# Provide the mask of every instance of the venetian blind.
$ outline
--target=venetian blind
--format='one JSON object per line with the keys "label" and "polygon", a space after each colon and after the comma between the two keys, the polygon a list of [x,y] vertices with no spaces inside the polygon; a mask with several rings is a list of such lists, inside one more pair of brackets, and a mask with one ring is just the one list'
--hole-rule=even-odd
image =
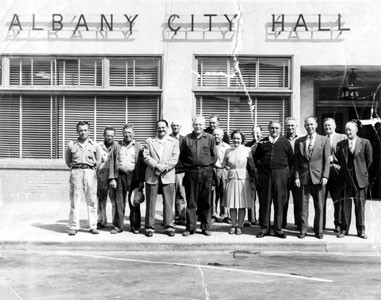
{"label": "venetian blind", "polygon": [[0,133],[1,137],[0,150],[0,157],[9,158],[16,158],[20,157],[20,116],[20,97],[11,95],[0,95]]}
{"label": "venetian blind", "polygon": [[146,57],[142,58],[109,58],[110,65],[109,74],[109,86],[119,86],[140,87],[144,86],[155,87],[160,87],[160,58],[155,58]]}
{"label": "venetian blind", "polygon": [[105,127],[114,127],[116,130],[116,140],[121,140],[123,137],[122,132],[122,128],[126,121],[126,96],[117,96],[113,97],[107,96],[97,96],[96,99],[96,137],[98,142],[103,140],[103,133]]}
{"label": "venetian blind", "polygon": [[22,96],[22,158],[51,158],[51,121],[50,117],[51,113],[51,101],[49,96]]}
{"label": "venetian blind", "polygon": [[247,57],[240,57],[235,60],[233,58],[219,57],[197,57],[197,64],[198,77],[197,82],[198,87],[213,88],[211,87],[226,88],[230,88],[253,89],[260,88],[264,89],[269,88],[275,88],[290,89],[289,77],[290,63],[290,58],[269,58]]}
{"label": "venetian blind", "polygon": [[[247,140],[251,139],[252,128],[254,124],[252,120],[250,107],[246,96],[237,97],[231,96],[217,97],[219,96],[200,96],[197,98],[196,109],[196,113],[205,116],[207,120],[213,114],[218,114],[221,120],[220,125],[222,128],[230,134],[234,129],[240,129],[247,136]],[[286,117],[290,116],[290,102],[289,97],[259,97],[255,98],[253,95],[252,102],[257,104],[256,110],[257,120],[257,125],[262,127],[264,134],[269,134],[267,129],[269,121],[274,120],[280,121],[283,125]]]}
{"label": "venetian blind", "polygon": [[128,123],[134,124],[135,139],[140,142],[142,142],[149,137],[152,137],[156,135],[156,122],[159,118],[159,98],[156,96],[149,97],[145,96],[129,96],[128,99],[128,105],[127,109],[128,115]]}

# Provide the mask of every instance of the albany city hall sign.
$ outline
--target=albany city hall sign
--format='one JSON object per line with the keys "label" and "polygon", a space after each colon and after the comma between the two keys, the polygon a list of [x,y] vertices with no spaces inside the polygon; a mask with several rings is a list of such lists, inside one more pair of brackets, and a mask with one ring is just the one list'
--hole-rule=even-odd
{"label": "albany city hall sign", "polygon": [[[36,14],[26,15],[21,15],[14,13],[6,24],[8,30],[7,39],[49,39],[62,40],[66,39],[77,40],[100,39],[133,39],[133,34],[139,31],[139,22],[142,17],[138,14],[110,14],[90,15],[82,14],[69,16],[56,13],[41,16]],[[272,14],[265,26],[266,30],[266,40],[308,40],[321,39],[334,40],[341,39],[343,32],[351,30],[346,26],[341,14],[331,15],[318,14],[314,15],[298,14],[293,15],[281,14]],[[187,15],[173,14],[166,16],[162,23],[164,39],[206,39],[219,37],[223,39],[234,37],[241,15],[235,14],[220,14],[206,13],[201,15],[191,14]]]}

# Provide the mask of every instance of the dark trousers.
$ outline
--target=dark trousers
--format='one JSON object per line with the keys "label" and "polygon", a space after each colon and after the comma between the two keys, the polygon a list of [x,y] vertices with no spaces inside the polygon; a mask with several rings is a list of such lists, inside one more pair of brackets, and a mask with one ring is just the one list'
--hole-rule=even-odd
{"label": "dark trousers", "polygon": [[215,168],[214,171],[214,190],[211,203],[212,203],[211,212],[212,210],[212,215],[217,217],[219,212],[220,217],[227,217],[227,210],[223,204],[223,198],[227,180],[227,174],[225,169]]}
{"label": "dark trousers", "polygon": [[211,197],[212,191],[213,171],[213,167],[201,167],[196,169],[187,170],[185,174],[184,180],[184,184],[186,193],[187,203],[187,223],[186,227],[187,231],[195,232],[196,228],[197,216],[201,223],[201,230],[210,229],[211,221]]}
{"label": "dark trousers", "polygon": [[156,210],[156,201],[159,189],[161,193],[163,198],[163,219],[164,227],[166,231],[173,231],[174,229],[173,218],[174,188],[174,183],[168,184],[163,184],[159,176],[159,183],[154,185],[148,184],[146,182],[146,203],[145,226],[146,231],[154,231],[155,214]]}
{"label": "dark trousers", "polygon": [[259,202],[259,211],[260,219],[264,221],[261,223],[262,232],[267,233],[271,232],[270,231],[271,205],[273,201],[274,207],[274,232],[281,233],[282,231],[283,207],[287,200],[287,187],[289,175],[289,168],[284,168],[282,169],[269,169],[271,170],[264,169],[258,170],[258,180]]}
{"label": "dark trousers", "polygon": [[323,207],[325,188],[322,184],[312,184],[306,185],[301,185],[300,189],[301,206],[302,213],[301,214],[301,230],[300,228],[301,233],[306,233],[308,227],[309,205],[309,199],[312,195],[314,206],[315,211],[314,224],[314,231],[317,235],[323,233]]}
{"label": "dark trousers", "polygon": [[108,173],[109,172],[101,172],[98,176],[98,185],[97,190],[98,204],[98,208],[97,212],[98,216],[98,219],[97,223],[103,226],[107,225],[107,217],[106,212],[107,198],[109,197],[111,202],[115,203],[116,189],[113,188],[109,186]]}
{"label": "dark trousers", "polygon": [[334,207],[334,223],[335,227],[341,227],[342,219],[341,221],[342,210],[342,206],[343,206],[342,202],[340,198],[340,189],[341,191],[339,184],[340,184],[337,180],[337,176],[336,176],[331,173],[330,172],[330,177],[327,184],[325,194],[324,200],[323,215],[323,229],[325,229],[326,225],[326,206],[328,195],[328,191],[332,199]]}
{"label": "dark trousers", "polygon": [[352,206],[352,196],[355,207],[356,225],[357,233],[360,234],[365,232],[365,206],[366,202],[367,188],[359,188],[356,180],[353,176],[353,172],[350,170],[351,175],[347,177],[347,181],[344,187],[344,197],[342,213],[342,230],[349,232],[351,220]]}
{"label": "dark trousers", "polygon": [[129,218],[130,220],[131,230],[139,230],[141,226],[141,220],[140,205],[134,206],[132,205],[130,197],[131,197],[131,192],[130,190],[131,186],[132,174],[128,175],[120,172],[117,181],[116,195],[116,199],[114,203],[111,199],[113,208],[112,211],[113,220],[112,220],[114,227],[120,230],[123,230],[124,224],[125,210],[127,197],[128,195],[128,202],[130,210],[130,214]]}
{"label": "dark trousers", "polygon": [[287,225],[287,218],[289,203],[290,197],[292,194],[294,209],[294,223],[300,230],[301,224],[301,201],[299,197],[298,190],[298,189],[295,184],[295,180],[294,175],[290,174],[288,183],[287,192],[287,200],[284,206],[283,213],[283,217],[282,226],[284,229]]}

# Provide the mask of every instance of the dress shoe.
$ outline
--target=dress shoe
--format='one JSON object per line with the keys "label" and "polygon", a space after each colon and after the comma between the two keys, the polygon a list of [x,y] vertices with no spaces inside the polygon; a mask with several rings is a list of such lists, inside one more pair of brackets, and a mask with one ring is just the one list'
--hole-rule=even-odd
{"label": "dress shoe", "polygon": [[93,234],[99,234],[99,231],[96,229],[90,229],[90,233]]}
{"label": "dress shoe", "polygon": [[211,234],[210,230],[204,229],[206,230],[202,230],[202,234],[206,236],[211,236]]}
{"label": "dress shoe", "polygon": [[175,231],[168,231],[167,234],[169,237],[174,237],[175,235]]}
{"label": "dress shoe", "polygon": [[151,231],[147,231],[146,234],[147,237],[152,237],[153,236],[153,232]]}
{"label": "dress shoe", "polygon": [[243,224],[243,227],[251,227],[251,222],[247,221]]}
{"label": "dress shoe", "polygon": [[185,237],[186,237],[190,235],[193,235],[194,233],[194,231],[185,231],[181,234]]}
{"label": "dress shoe", "polygon": [[297,237],[301,239],[304,239],[305,238],[307,234],[305,233],[299,233]]}
{"label": "dress shoe", "polygon": [[237,235],[241,235],[242,233],[242,229],[239,227],[237,227],[235,231],[236,236]]}
{"label": "dress shoe", "polygon": [[234,234],[235,232],[235,227],[231,227],[228,232],[230,234]]}
{"label": "dress shoe", "polygon": [[316,233],[315,236],[317,239],[323,239],[324,235],[321,233]]}
{"label": "dress shoe", "polygon": [[131,229],[131,232],[134,234],[139,234],[139,230],[135,229]]}
{"label": "dress shoe", "polygon": [[340,233],[341,229],[340,226],[335,226],[334,232],[336,233]]}
{"label": "dress shoe", "polygon": [[287,237],[287,235],[283,232],[279,232],[281,233],[275,233],[274,236],[279,238],[286,239]]}
{"label": "dress shoe", "polygon": [[362,233],[358,233],[358,237],[362,238],[363,239],[367,239],[368,238],[365,232],[360,232]]}
{"label": "dress shoe", "polygon": [[258,238],[262,238],[269,235],[268,233],[260,232],[255,236]]}
{"label": "dress shoe", "polygon": [[177,220],[173,223],[176,225],[180,225],[185,226],[186,224],[186,222],[182,220]]}
{"label": "dress shoe", "polygon": [[100,223],[97,223],[97,229],[101,229],[105,227],[106,226]]}
{"label": "dress shoe", "polygon": [[345,236],[345,231],[341,231],[337,234],[337,238],[344,238]]}
{"label": "dress shoe", "polygon": [[69,236],[73,236],[77,234],[77,230],[73,229],[69,229],[68,234]]}
{"label": "dress shoe", "polygon": [[223,219],[223,222],[228,224],[232,224],[232,222],[230,218],[226,217]]}
{"label": "dress shoe", "polygon": [[122,232],[122,230],[115,228],[109,232],[111,233],[109,234],[116,234]]}

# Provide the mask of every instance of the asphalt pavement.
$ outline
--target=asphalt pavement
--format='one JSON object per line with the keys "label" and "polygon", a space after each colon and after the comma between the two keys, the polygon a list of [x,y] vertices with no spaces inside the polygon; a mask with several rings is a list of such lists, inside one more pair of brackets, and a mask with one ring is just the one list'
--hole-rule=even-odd
{"label": "asphalt pavement", "polygon": [[[17,201],[11,202],[3,201],[0,205],[0,250],[37,250],[54,249],[80,250],[147,251],[174,251],[178,250],[199,251],[228,251],[237,250],[260,251],[303,251],[326,252],[370,252],[379,253],[381,249],[381,200],[368,200],[366,204],[366,231],[368,239],[360,239],[356,234],[354,214],[352,218],[351,228],[348,236],[338,239],[333,231],[333,207],[331,199],[328,199],[327,208],[327,229],[322,240],[316,239],[310,226],[308,236],[304,239],[297,239],[298,233],[293,223],[293,205],[290,201],[288,216],[288,225],[285,231],[287,235],[287,239],[282,239],[272,236],[267,236],[263,238],[255,238],[260,229],[259,226],[245,227],[242,235],[229,235],[228,231],[231,225],[223,223],[213,223],[212,228],[212,235],[208,237],[201,234],[200,230],[195,234],[184,238],[181,233],[185,230],[185,226],[176,226],[176,234],[173,238],[166,235],[161,225],[162,221],[162,201],[157,201],[156,231],[153,237],[149,238],[144,235],[144,229],[141,229],[140,234],[134,234],[129,231],[128,206],[126,210],[125,231],[118,234],[110,234],[111,228],[111,203],[107,203],[108,226],[101,230],[99,235],[90,234],[87,225],[87,211],[85,202],[81,202],[81,228],[76,236],[69,236],[67,232],[68,228],[69,200],[65,202],[54,201],[48,202],[27,202]],[[312,226],[314,213],[313,204],[311,199],[309,225]],[[142,228],[144,227],[144,216],[145,208],[143,203],[141,209],[143,217]]]}

